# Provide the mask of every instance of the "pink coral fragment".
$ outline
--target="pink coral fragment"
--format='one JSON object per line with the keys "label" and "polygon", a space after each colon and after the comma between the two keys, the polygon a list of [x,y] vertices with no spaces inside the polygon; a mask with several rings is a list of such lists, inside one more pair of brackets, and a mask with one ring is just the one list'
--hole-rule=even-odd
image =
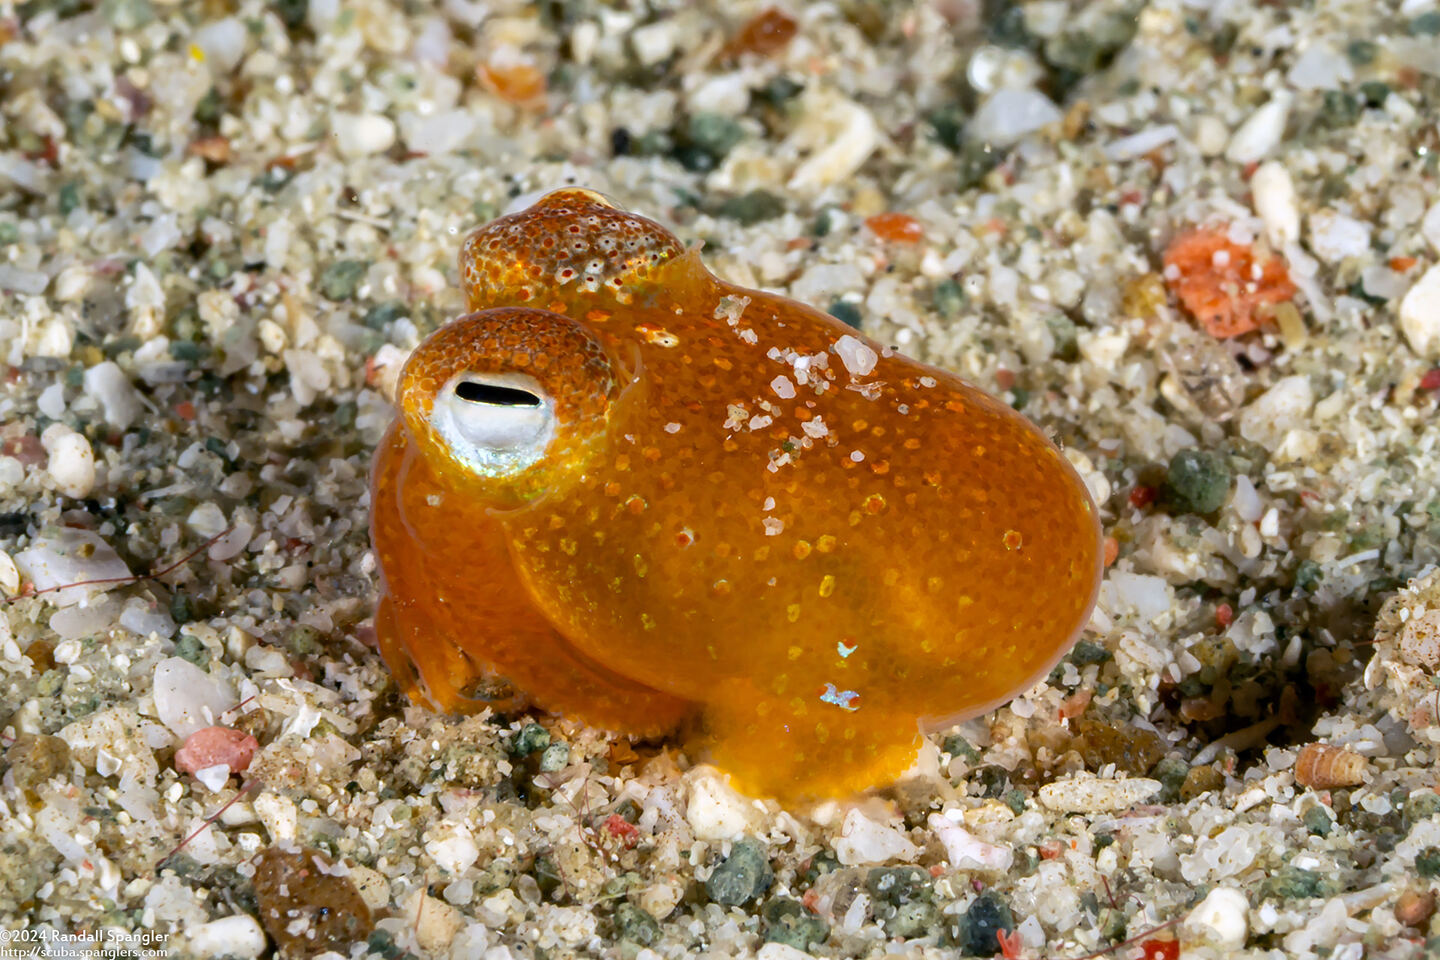
{"label": "pink coral fragment", "polygon": [[197,731],[189,736],[175,755],[175,766],[179,771],[190,774],[214,766],[227,765],[232,773],[241,772],[247,769],[259,744],[252,735],[233,729],[217,726],[211,726]]}

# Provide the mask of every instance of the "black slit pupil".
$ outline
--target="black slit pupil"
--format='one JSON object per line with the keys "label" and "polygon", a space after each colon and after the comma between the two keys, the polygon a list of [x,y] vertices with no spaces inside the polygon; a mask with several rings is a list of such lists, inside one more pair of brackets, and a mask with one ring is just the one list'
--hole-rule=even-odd
{"label": "black slit pupil", "polygon": [[460,399],[470,402],[504,406],[538,407],[541,403],[540,398],[531,392],[521,389],[469,381],[463,381],[455,386],[455,393]]}

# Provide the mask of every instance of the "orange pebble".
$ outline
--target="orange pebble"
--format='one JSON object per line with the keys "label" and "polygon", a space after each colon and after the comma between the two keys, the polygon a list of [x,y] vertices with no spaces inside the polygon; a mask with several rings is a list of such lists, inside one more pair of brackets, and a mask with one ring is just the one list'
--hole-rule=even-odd
{"label": "orange pebble", "polygon": [[515,63],[502,65],[482,64],[477,71],[477,75],[483,85],[493,93],[514,104],[526,104],[541,98],[546,93],[546,80],[544,74],[533,66],[525,63]]}
{"label": "orange pebble", "polygon": [[1290,300],[1296,292],[1283,260],[1231,242],[1226,227],[1193,229],[1176,237],[1164,252],[1165,277],[1167,285],[1184,307],[1210,335],[1219,338],[1234,337],[1256,329],[1260,322],[1259,308]]}
{"label": "orange pebble", "polygon": [[867,217],[864,224],[880,239],[887,242],[911,244],[923,241],[925,234],[924,229],[920,222],[910,215],[896,212],[886,212]]}
{"label": "orange pebble", "polygon": [[796,21],[778,9],[768,8],[746,23],[727,46],[726,52],[733,57],[746,52],[767,56],[779,52],[789,43],[797,31]]}
{"label": "orange pebble", "polygon": [[840,795],[891,781],[915,761],[921,734],[991,709],[1033,685],[1064,654],[1088,619],[1101,573],[1098,518],[1085,486],[1059,451],[1024,417],[948,372],[906,359],[810,306],[719,280],[663,226],[619,209],[594,192],[568,188],[473,232],[462,246],[460,274],[471,313],[442,326],[414,351],[399,379],[399,416],[380,447],[372,476],[372,536],[384,583],[375,623],[380,650],[410,697],[444,710],[514,710],[533,705],[634,735],[683,734],[694,756],[710,758],[747,791],[793,800]]}

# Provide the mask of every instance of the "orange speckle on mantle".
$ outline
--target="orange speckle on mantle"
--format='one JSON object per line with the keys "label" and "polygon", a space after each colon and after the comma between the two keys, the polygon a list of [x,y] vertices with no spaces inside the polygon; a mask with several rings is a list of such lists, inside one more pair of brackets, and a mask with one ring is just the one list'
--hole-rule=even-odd
{"label": "orange speckle on mantle", "polygon": [[1231,241],[1224,226],[1191,230],[1176,237],[1163,254],[1167,287],[1210,336],[1224,339],[1256,330],[1262,320],[1260,308],[1291,300],[1297,290],[1282,259]]}

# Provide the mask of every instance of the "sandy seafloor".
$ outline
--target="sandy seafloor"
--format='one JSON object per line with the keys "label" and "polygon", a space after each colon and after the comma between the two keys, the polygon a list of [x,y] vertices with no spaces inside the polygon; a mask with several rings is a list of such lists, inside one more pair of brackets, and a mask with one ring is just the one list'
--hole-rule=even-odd
{"label": "sandy seafloor", "polygon": [[[398,957],[939,957],[996,952],[1018,957],[1434,956],[1440,817],[1434,759],[1440,744],[1440,586],[1424,578],[1439,554],[1435,355],[1440,352],[1440,211],[1437,196],[1440,7],[1432,0],[785,3],[796,33],[770,52],[739,51],[732,40],[763,5],[617,2],[4,0],[0,29],[0,592],[163,569],[227,529],[208,549],[157,579],[22,597],[0,608],[0,927],[15,947],[160,949],[174,956],[340,955]],[[376,569],[368,548],[366,473],[405,351],[461,308],[454,258],[464,232],[544,189],[585,184],[670,225],[724,277],[794,295],[1004,397],[1057,438],[1097,496],[1114,559],[1083,642],[1047,681],[1006,707],[931,739],[912,778],[869,797],[800,812],[742,798],[671,745],[634,744],[548,716],[442,718],[402,703],[370,640]],[[1164,250],[1192,227],[1213,226],[1236,247],[1279,258],[1296,290],[1242,337],[1215,340],[1167,289]],[[214,720],[259,743],[247,772],[177,770],[181,740]],[[915,217],[921,237],[882,238],[865,220],[884,211]],[[220,820],[171,852],[229,800]]]}

